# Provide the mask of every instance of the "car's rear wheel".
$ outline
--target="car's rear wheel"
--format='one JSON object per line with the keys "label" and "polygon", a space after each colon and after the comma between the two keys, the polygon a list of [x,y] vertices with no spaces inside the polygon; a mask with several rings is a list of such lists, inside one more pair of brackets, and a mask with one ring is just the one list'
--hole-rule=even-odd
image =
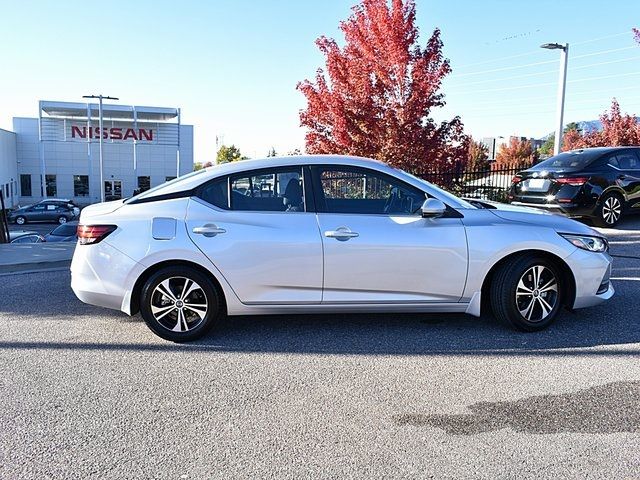
{"label": "car's rear wheel", "polygon": [[512,258],[499,267],[493,278],[490,295],[492,309],[497,319],[521,331],[536,331],[544,329],[554,321],[558,314],[562,304],[563,289],[560,272],[557,266],[546,258],[535,255],[526,255]]}
{"label": "car's rear wheel", "polygon": [[15,220],[15,223],[19,225],[24,225],[26,222],[26,218],[22,216],[17,216]]}
{"label": "car's rear wheel", "polygon": [[152,275],[145,283],[142,289],[140,301],[140,311],[143,318],[150,329],[159,336],[170,341],[179,342],[191,341],[201,337],[207,333],[221,313],[219,296],[212,282],[204,275],[193,268],[176,266],[164,268]]}
{"label": "car's rear wheel", "polygon": [[596,211],[596,216],[593,222],[598,226],[612,228],[619,222],[622,216],[624,200],[618,193],[609,193],[602,197],[599,205]]}
{"label": "car's rear wheel", "polygon": [[60,216],[58,219],[58,223],[60,224],[64,224],[67,223],[67,218],[64,216]]}

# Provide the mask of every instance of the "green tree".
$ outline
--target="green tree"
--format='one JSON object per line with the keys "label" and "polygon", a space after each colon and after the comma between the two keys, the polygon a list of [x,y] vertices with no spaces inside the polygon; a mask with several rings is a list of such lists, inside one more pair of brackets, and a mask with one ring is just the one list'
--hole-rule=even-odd
{"label": "green tree", "polygon": [[225,163],[247,159],[248,157],[242,155],[239,149],[234,145],[228,146],[222,145],[217,153],[216,159],[216,163],[220,164]]}
{"label": "green tree", "polygon": [[[548,136],[543,144],[538,151],[541,156],[546,157],[552,156],[554,148],[555,142],[555,133],[553,133]],[[568,134],[566,133],[573,131],[579,132],[579,127],[577,122],[570,122],[565,126],[564,130],[564,134]]]}

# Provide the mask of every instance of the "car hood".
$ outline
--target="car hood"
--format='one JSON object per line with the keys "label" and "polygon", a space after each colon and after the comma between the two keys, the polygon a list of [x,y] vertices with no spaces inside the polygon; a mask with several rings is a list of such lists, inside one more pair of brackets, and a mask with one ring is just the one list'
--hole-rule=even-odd
{"label": "car hood", "polygon": [[513,222],[524,223],[536,225],[543,227],[552,228],[558,232],[565,233],[570,233],[595,236],[603,236],[599,232],[586,225],[558,214],[554,214],[540,209],[496,203],[491,202],[489,211],[501,219]]}
{"label": "car hood", "polygon": [[113,212],[119,208],[124,204],[124,200],[118,200],[114,201],[106,202],[90,205],[82,209],[80,215],[80,223],[85,222],[91,218],[96,217]]}

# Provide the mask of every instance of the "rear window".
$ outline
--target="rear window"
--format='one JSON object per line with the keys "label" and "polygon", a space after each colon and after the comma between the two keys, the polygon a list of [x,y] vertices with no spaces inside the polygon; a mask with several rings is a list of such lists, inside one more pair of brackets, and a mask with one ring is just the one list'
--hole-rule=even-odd
{"label": "rear window", "polygon": [[582,169],[601,156],[602,152],[590,152],[586,150],[582,151],[578,150],[579,151],[564,152],[543,161],[535,166],[535,170],[543,170],[545,169],[552,170],[577,171]]}
{"label": "rear window", "polygon": [[77,227],[74,225],[61,225],[55,229],[51,232],[53,235],[60,236],[66,236],[64,237],[75,235]]}

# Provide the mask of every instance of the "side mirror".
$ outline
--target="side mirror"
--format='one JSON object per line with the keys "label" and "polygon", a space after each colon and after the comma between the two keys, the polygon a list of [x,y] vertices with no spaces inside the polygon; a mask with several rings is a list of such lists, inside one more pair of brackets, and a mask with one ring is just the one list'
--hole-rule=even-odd
{"label": "side mirror", "polygon": [[444,215],[446,211],[446,207],[444,203],[438,199],[432,198],[426,199],[421,208],[422,216],[424,218],[436,218],[440,217]]}

